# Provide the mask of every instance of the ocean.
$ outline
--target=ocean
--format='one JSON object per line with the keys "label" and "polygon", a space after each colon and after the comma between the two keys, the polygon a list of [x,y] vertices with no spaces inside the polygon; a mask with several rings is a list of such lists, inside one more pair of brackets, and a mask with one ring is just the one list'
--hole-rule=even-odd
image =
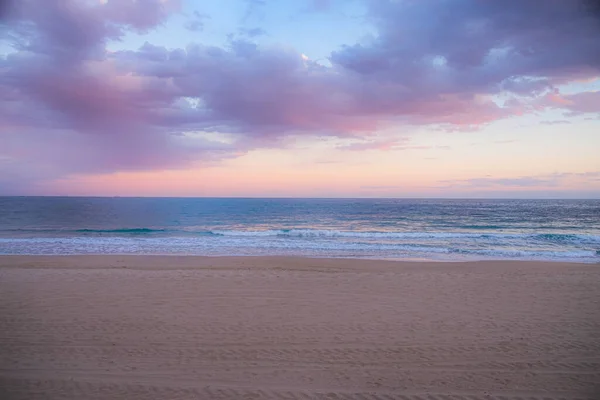
{"label": "ocean", "polygon": [[189,255],[279,255],[451,261],[498,259],[523,260],[570,261],[600,263],[600,200],[472,200],[428,199],[281,199],[205,198],[111,198],[89,197],[0,197],[0,254],[56,255],[61,254],[166,254]]}

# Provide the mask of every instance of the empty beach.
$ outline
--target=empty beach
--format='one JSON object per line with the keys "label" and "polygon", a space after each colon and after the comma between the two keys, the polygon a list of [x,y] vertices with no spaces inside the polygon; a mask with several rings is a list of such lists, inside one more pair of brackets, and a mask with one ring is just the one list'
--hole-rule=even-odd
{"label": "empty beach", "polygon": [[600,269],[598,265],[528,262],[493,262],[449,263],[265,257],[94,256],[1,256],[0,265],[0,398],[9,399],[382,399],[427,400],[598,399],[600,379]]}

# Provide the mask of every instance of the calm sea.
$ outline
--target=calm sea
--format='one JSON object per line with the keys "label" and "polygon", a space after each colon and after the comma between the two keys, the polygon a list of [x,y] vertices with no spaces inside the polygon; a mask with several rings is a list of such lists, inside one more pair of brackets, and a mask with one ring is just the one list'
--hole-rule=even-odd
{"label": "calm sea", "polygon": [[193,198],[110,198],[0,197],[0,254],[173,254],[208,255],[287,255],[397,259],[456,260],[502,259],[600,262],[600,200],[423,200],[401,199],[271,199]]}

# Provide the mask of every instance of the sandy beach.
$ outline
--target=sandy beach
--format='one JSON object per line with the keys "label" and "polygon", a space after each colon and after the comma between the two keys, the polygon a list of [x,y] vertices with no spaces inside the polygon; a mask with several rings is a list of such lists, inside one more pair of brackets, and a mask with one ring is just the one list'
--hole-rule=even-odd
{"label": "sandy beach", "polygon": [[0,399],[300,399],[517,400],[600,399],[600,265],[520,262],[433,263],[272,257],[68,256],[62,257],[0,256]]}

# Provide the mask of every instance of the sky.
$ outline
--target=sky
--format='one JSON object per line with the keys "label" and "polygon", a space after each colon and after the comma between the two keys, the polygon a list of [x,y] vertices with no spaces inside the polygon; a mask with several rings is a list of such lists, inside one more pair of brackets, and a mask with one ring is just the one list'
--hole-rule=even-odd
{"label": "sky", "polygon": [[0,195],[284,197],[600,198],[600,0],[311,0],[0,0]]}

